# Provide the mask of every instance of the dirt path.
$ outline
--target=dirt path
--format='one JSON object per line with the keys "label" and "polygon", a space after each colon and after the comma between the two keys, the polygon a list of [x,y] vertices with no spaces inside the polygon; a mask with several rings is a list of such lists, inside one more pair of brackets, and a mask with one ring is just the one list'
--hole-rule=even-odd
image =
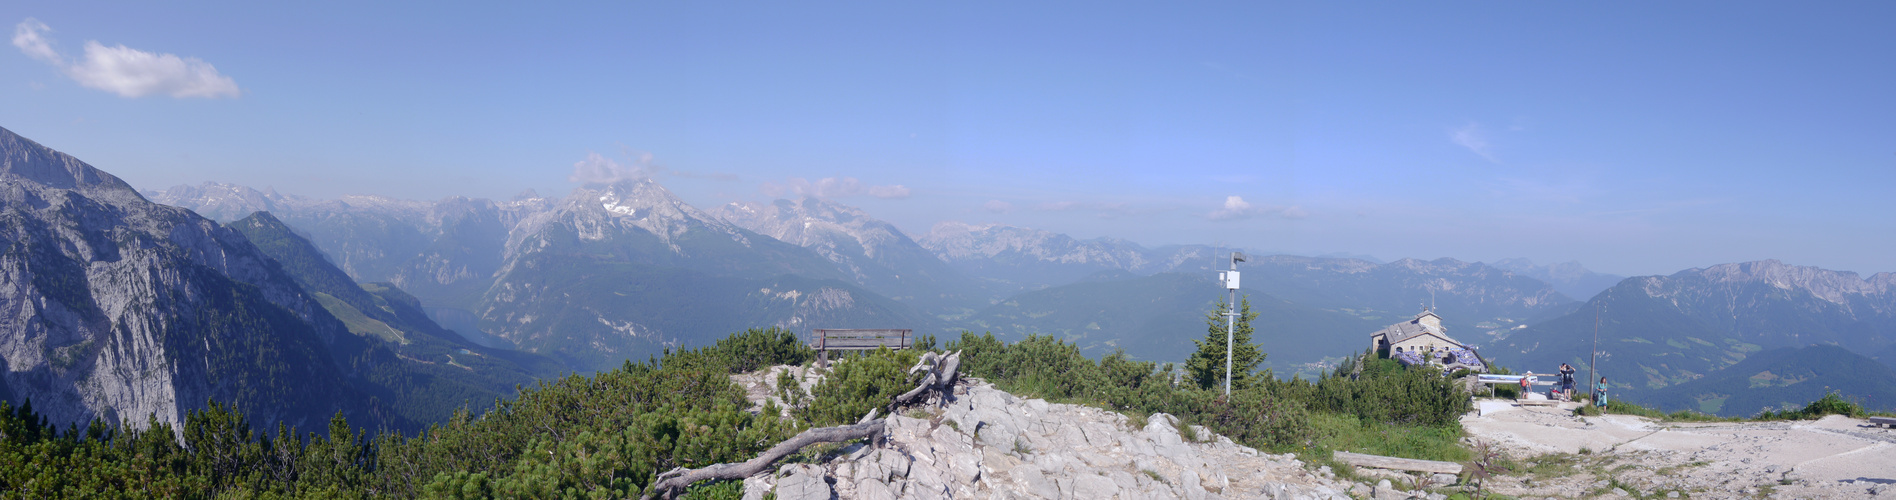
{"label": "dirt path", "polygon": [[1482,401],[1478,412],[1462,417],[1462,423],[1474,440],[1490,442],[1509,453],[1517,469],[1490,482],[1494,492],[1520,497],[1670,497],[1672,493],[1693,498],[1896,498],[1896,430],[1874,427],[1865,420],[1834,416],[1815,421],[1736,423],[1661,423],[1648,418],[1619,415],[1575,418],[1568,407],[1520,407],[1504,401]]}

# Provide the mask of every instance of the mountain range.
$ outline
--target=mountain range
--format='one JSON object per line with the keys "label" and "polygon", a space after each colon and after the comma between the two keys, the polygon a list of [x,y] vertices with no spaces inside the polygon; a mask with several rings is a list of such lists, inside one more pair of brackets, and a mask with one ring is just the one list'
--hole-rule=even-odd
{"label": "mountain range", "polygon": [[[410,292],[432,320],[481,345],[539,355],[571,370],[591,371],[751,327],[907,327],[921,332],[990,331],[1009,339],[1037,333],[1061,336],[1095,355],[1122,349],[1139,360],[1180,361],[1205,331],[1203,314],[1224,295],[1211,278],[1237,249],[1200,245],[1145,246],[1114,238],[1080,239],[1049,231],[996,224],[941,223],[915,238],[859,209],[821,198],[734,203],[699,211],[649,178],[582,186],[561,199],[526,193],[506,201],[456,197],[427,202],[361,196],[314,200],[226,184],[175,187],[150,196],[229,221],[268,210],[366,289],[382,286]],[[1520,258],[1492,262],[1255,255],[1241,266],[1245,293],[1259,312],[1258,338],[1272,355],[1265,364],[1281,375],[1321,373],[1328,361],[1360,350],[1369,332],[1428,308],[1442,315],[1447,332],[1503,366],[1544,371],[1565,361],[1581,366],[1590,351],[1596,310],[1602,342],[1601,366],[1634,400],[1717,373],[1767,349],[1833,345],[1884,363],[1896,362],[1887,274],[1870,278],[1768,262],[1728,264],[1663,276],[1622,277],[1590,271],[1573,262],[1541,266]]]}
{"label": "mountain range", "polygon": [[1896,339],[1896,274],[1880,273],[1865,279],[1856,274],[1766,260],[1690,269],[1667,276],[1628,277],[1572,312],[1513,333],[1484,353],[1517,370],[1552,371],[1562,361],[1586,369],[1598,329],[1598,369],[1630,400],[1638,401],[1657,390],[1706,378],[1766,350],[1821,345],[1835,346],[1867,359],[1887,353]]}

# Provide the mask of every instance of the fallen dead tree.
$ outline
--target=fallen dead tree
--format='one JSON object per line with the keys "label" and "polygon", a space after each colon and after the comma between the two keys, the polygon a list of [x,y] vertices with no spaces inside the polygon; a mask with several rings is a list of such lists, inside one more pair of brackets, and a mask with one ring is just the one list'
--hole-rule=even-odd
{"label": "fallen dead tree", "polygon": [[925,353],[917,364],[909,369],[909,373],[925,372],[925,376],[914,389],[895,397],[889,407],[891,413],[896,408],[909,405],[924,400],[923,396],[937,394],[945,396],[950,393],[958,375],[959,357],[961,350],[942,356],[934,352]]}
{"label": "fallen dead tree", "polygon": [[697,469],[677,468],[660,475],[651,492],[641,498],[647,500],[657,497],[668,499],[674,498],[692,484],[708,480],[740,480],[765,471],[775,462],[798,451],[811,444],[837,442],[880,436],[883,431],[886,419],[874,419],[876,411],[872,410],[858,424],[810,429],[776,445],[751,460],[739,463],[720,463]]}
{"label": "fallen dead tree", "polygon": [[[795,453],[812,444],[842,442],[866,438],[880,439],[887,419],[876,419],[877,411],[872,409],[857,424],[810,429],[774,446],[750,460],[739,463],[720,463],[696,469],[676,468],[660,475],[650,491],[641,500],[656,498],[673,499],[692,484],[709,480],[740,480],[767,471],[775,462]],[[910,369],[908,373],[926,372],[917,387],[895,398],[889,406],[891,413],[896,408],[927,400],[929,396],[939,393],[945,397],[952,389],[957,376],[960,351],[943,356],[933,352],[925,353],[919,363]]]}

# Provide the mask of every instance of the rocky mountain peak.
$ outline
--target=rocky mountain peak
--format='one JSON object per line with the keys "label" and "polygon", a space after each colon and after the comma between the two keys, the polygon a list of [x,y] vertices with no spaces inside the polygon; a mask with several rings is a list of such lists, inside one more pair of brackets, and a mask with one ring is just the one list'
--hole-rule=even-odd
{"label": "rocky mountain peak", "polygon": [[850,243],[859,247],[865,256],[874,258],[889,245],[901,243],[908,238],[891,224],[874,218],[857,208],[814,197],[807,197],[796,201],[780,199],[768,204],[753,202],[733,202],[719,207],[714,214],[719,218],[749,230],[793,244],[815,249],[833,261],[839,261],[836,247],[840,244]]}
{"label": "rocky mountain peak", "polygon": [[749,242],[742,230],[687,203],[650,178],[624,180],[608,184],[591,183],[575,189],[555,210],[527,218],[509,239],[507,247],[513,249],[525,237],[530,237],[546,224],[555,220],[567,220],[584,240],[598,240],[608,238],[609,228],[637,228],[656,236],[674,252],[683,252],[674,240],[695,227],[726,234],[741,244],[748,246]]}
{"label": "rocky mountain peak", "polygon": [[91,166],[69,155],[59,152],[0,127],[0,178],[22,181],[47,188],[70,190],[95,198],[118,200],[130,198],[143,201],[143,197],[121,179]]}
{"label": "rocky mountain peak", "polygon": [[1890,280],[1864,280],[1856,272],[1827,270],[1813,266],[1790,265],[1774,259],[1758,261],[1721,264],[1704,268],[1696,268],[1675,273],[1672,277],[1701,279],[1711,283],[1728,285],[1762,283],[1782,289],[1803,290],[1829,301],[1839,303],[1845,302],[1847,296],[1881,294],[1890,290]]}
{"label": "rocky mountain peak", "polygon": [[0,376],[9,392],[32,400],[36,408],[55,422],[83,422],[93,418],[144,424],[148,416],[173,424],[211,398],[246,406],[258,423],[284,421],[306,427],[341,408],[361,408],[328,347],[349,339],[343,325],[325,312],[274,262],[240,234],[186,210],[150,202],[119,179],[68,156],[0,129],[0,210],[0,239],[11,247],[0,264],[0,325]]}
{"label": "rocky mountain peak", "polygon": [[260,211],[279,211],[287,199],[273,190],[261,191],[242,185],[207,182],[198,185],[177,185],[160,192],[148,193],[148,197],[153,201],[168,205],[186,207],[203,216],[216,220],[226,221],[239,219]]}

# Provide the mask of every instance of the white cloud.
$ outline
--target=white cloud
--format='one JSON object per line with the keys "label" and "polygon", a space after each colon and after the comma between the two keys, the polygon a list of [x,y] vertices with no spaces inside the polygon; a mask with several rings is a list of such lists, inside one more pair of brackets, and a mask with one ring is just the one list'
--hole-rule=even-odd
{"label": "white cloud", "polygon": [[983,209],[989,212],[996,213],[1005,213],[1010,211],[1014,208],[1012,204],[1001,200],[990,200],[982,205]]}
{"label": "white cloud", "polygon": [[1450,130],[1449,137],[1452,142],[1469,150],[1493,163],[1500,163],[1493,154],[1492,146],[1487,139],[1485,134],[1479,124],[1470,122],[1468,125]]}
{"label": "white cloud", "polygon": [[589,152],[586,158],[574,164],[573,172],[567,179],[572,182],[608,184],[626,180],[637,180],[650,178],[657,168],[653,164],[653,156],[649,153],[641,153],[634,165],[626,166],[595,152]]}
{"label": "white cloud", "polygon": [[1240,196],[1233,195],[1228,197],[1220,208],[1209,213],[1205,216],[1212,220],[1238,220],[1247,219],[1259,216],[1274,216],[1286,219],[1299,219],[1307,217],[1309,213],[1300,207],[1296,206],[1283,207],[1255,205],[1245,200]]}
{"label": "white cloud", "polygon": [[52,47],[51,41],[42,36],[52,29],[38,20],[29,18],[16,26],[13,44],[27,55],[53,65],[82,86],[103,90],[128,98],[159,94],[180,98],[239,97],[242,92],[234,80],[219,73],[211,64],[196,58],[142,51],[122,45],[106,46],[96,41],[85,43],[83,59],[69,62]]}
{"label": "white cloud", "polygon": [[815,198],[837,198],[864,195],[887,199],[909,198],[913,191],[902,185],[866,185],[856,178],[850,177],[830,177],[812,181],[802,178],[791,178],[783,183],[767,182],[761,186],[762,191],[769,196],[780,196],[786,193]]}
{"label": "white cloud", "polygon": [[17,25],[12,43],[24,53],[33,58],[59,66],[65,65],[63,59],[43,35],[51,31],[50,27],[36,19],[28,18]]}

